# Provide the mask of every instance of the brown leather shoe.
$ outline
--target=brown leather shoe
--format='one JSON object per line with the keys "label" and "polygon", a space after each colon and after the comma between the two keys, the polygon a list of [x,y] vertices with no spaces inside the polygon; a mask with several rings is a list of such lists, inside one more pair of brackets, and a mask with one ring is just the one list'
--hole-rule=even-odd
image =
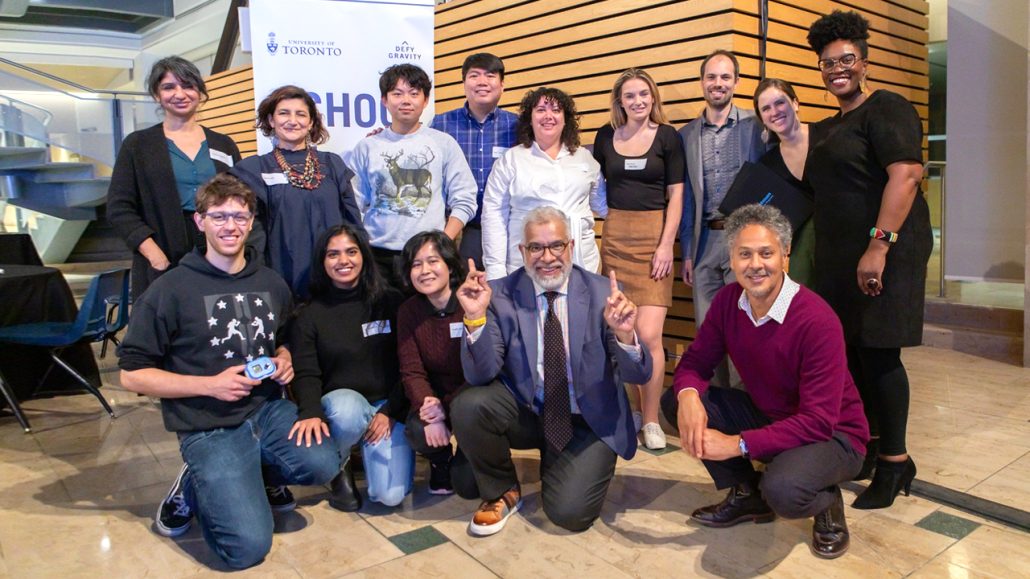
{"label": "brown leather shoe", "polygon": [[700,508],[692,512],[691,519],[703,525],[718,528],[729,527],[749,520],[757,524],[773,522],[775,514],[762,497],[757,483],[741,483],[731,488],[726,498],[720,503]]}
{"label": "brown leather shoe", "polygon": [[834,501],[829,508],[818,514],[814,518],[812,547],[814,554],[822,558],[833,559],[841,556],[849,550],[850,537],[846,522],[844,507],[841,492],[838,486]]}
{"label": "brown leather shoe", "polygon": [[495,500],[483,501],[469,525],[469,533],[476,536],[490,536],[502,530],[510,516],[519,510],[522,505],[520,488],[517,484]]}

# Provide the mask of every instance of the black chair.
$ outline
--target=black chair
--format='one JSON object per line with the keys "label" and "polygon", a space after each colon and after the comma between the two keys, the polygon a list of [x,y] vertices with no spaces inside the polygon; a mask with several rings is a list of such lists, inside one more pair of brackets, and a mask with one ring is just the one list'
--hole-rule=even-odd
{"label": "black chair", "polygon": [[[74,369],[61,359],[60,355],[63,350],[83,339],[88,339],[93,342],[104,341],[111,334],[124,326],[127,316],[126,308],[121,307],[114,323],[108,323],[109,308],[112,303],[129,304],[129,269],[119,269],[102,273],[93,279],[77,316],[73,322],[42,322],[16,325],[0,328],[0,342],[48,348],[52,360],[71,375],[98,399],[111,418],[116,417],[114,412],[99,390]],[[30,432],[30,425],[13,393],[0,376],[0,389],[25,431]]]}

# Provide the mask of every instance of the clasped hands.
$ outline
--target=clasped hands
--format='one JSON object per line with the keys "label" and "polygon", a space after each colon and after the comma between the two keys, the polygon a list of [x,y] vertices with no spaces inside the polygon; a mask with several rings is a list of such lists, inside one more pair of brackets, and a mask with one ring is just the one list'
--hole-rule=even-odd
{"label": "clasped hands", "polygon": [[695,458],[708,460],[719,461],[741,456],[739,444],[741,436],[737,435],[728,435],[716,430],[707,427],[707,414],[696,390],[689,389],[680,392],[677,398],[679,404],[677,420],[682,449]]}

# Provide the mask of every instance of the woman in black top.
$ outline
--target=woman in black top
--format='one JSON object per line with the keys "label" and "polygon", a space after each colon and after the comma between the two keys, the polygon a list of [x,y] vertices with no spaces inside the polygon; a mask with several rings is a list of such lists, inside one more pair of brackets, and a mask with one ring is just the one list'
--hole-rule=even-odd
{"label": "woman in black top", "polygon": [[868,22],[856,13],[835,11],[812,24],[807,39],[819,57],[818,63],[826,89],[839,101],[840,113],[820,123],[821,138],[812,145],[808,174],[815,192],[817,290],[841,318],[848,350],[849,365],[864,402],[873,436],[879,435],[878,451],[871,446],[867,459],[878,453],[872,484],[853,503],[858,509],[889,507],[901,488],[907,492],[917,470],[905,447],[909,392],[908,378],[900,356],[900,348],[921,344],[926,270],[933,243],[927,204],[920,190],[922,171],[922,126],[914,107],[902,96],[882,89],[870,92],[864,85],[868,69]]}
{"label": "woman in black top", "polygon": [[197,120],[198,109],[208,96],[204,82],[197,67],[181,57],[171,56],[160,60],[153,65],[147,79],[147,88],[164,113],[163,123],[129,134],[123,142],[112,172],[107,201],[107,216],[133,253],[132,280],[132,298],[140,296],[150,283],[197,246],[203,246],[204,239],[193,222],[194,197],[198,187],[219,172],[226,171],[241,159],[239,150],[231,138],[201,126]]}
{"label": "woman in black top", "polygon": [[361,506],[350,463],[351,447],[360,441],[370,500],[393,506],[400,503],[412,488],[414,454],[404,435],[404,424],[409,407],[400,380],[397,361],[396,314],[403,297],[384,282],[375,265],[366,233],[352,224],[339,224],[325,231],[317,241],[312,262],[311,302],[299,310],[291,331],[291,345],[295,375],[291,388],[298,404],[298,420],[289,434],[300,444],[321,443],[323,436],[330,435],[339,448],[343,464],[341,473],[333,481],[330,505],[340,510],[355,511]]}
{"label": "woman in black top", "polygon": [[[766,78],[759,83],[753,99],[756,114],[765,127],[763,134],[771,147],[758,161],[809,197],[813,196],[812,187],[805,178],[806,161],[810,151],[809,144],[812,140],[813,131],[811,126],[800,121],[798,114],[800,104],[792,85],[786,81],[774,78]],[[795,231],[790,250],[789,275],[792,280],[811,288],[814,281],[814,220],[810,218]]]}
{"label": "woman in black top", "polygon": [[311,259],[318,236],[329,227],[345,221],[364,231],[351,183],[354,174],[338,154],[317,150],[315,146],[327,142],[329,135],[314,101],[304,89],[290,84],[273,90],[258,106],[256,127],[267,137],[274,137],[274,149],[269,153],[244,159],[231,170],[254,190],[258,199],[257,224],[263,233],[265,263],[284,277],[296,297],[307,299]]}
{"label": "woman in black top", "polygon": [[[607,186],[607,213],[603,230],[601,252],[603,276],[615,269],[627,295],[639,307],[636,328],[640,340],[657,362],[665,360],[662,336],[666,313],[672,303],[673,251],[682,212],[685,156],[681,140],[675,129],[667,123],[656,84],[644,70],[628,69],[615,82],[611,95],[611,123],[599,129],[595,139],[593,155],[600,165]],[[658,450],[666,446],[665,436],[657,423],[666,364],[656,362],[650,381],[639,388],[645,447]]]}

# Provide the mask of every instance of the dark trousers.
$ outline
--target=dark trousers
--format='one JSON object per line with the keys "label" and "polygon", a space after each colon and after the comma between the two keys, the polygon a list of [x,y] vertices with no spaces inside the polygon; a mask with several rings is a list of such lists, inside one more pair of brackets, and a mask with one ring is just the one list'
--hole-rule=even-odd
{"label": "dark trousers", "polygon": [[467,225],[463,230],[460,241],[459,252],[465,265],[470,257],[473,259],[478,270],[483,271],[482,258],[483,258],[482,241],[482,231],[479,223]]}
{"label": "dark trousers", "polygon": [[545,447],[541,418],[528,407],[518,404],[509,390],[502,384],[496,382],[491,385],[467,388],[451,402],[451,420],[463,454],[456,457],[451,473],[455,490],[464,498],[496,499],[518,483],[516,469],[511,457],[511,449],[541,449],[542,504],[544,512],[553,523],[572,531],[586,530],[599,516],[609,484],[614,475],[617,456],[592,430],[580,416],[573,415],[573,438],[562,452],[556,453]]}
{"label": "dark trousers", "polygon": [[404,280],[405,272],[402,272],[403,265],[401,252],[377,247],[371,247],[374,260],[380,274],[389,285],[406,296],[413,295],[413,291],[409,289]]}
{"label": "dark trousers", "polygon": [[907,454],[906,443],[907,423],[910,398],[910,386],[906,371],[901,362],[901,348],[874,348],[849,345],[847,351],[849,370],[858,388],[872,436],[879,437],[879,454],[890,456]]}
{"label": "dark trousers", "polygon": [[[836,485],[853,477],[861,468],[863,456],[853,448],[849,438],[843,433],[835,432],[829,440],[810,444],[783,451],[767,462],[766,470],[760,481],[760,488],[766,501],[779,516],[786,518],[803,518],[813,516],[827,509],[836,497]],[[712,387],[701,398],[708,417],[708,427],[729,435],[736,435],[746,430],[762,428],[772,423],[754,404],[748,394],[742,390]],[[718,489],[728,488],[740,483],[753,482],[758,476],[750,460],[737,457],[720,461],[702,460]],[[677,424],[678,401],[672,388],[663,395],[662,410],[670,424]]]}
{"label": "dark trousers", "polygon": [[[446,462],[452,458],[452,449],[449,444],[442,447],[431,447],[426,442],[424,426],[416,411],[409,413],[405,423],[406,428],[405,433],[408,441],[411,447],[415,452],[424,456],[433,463]],[[447,425],[449,429],[453,429],[448,421]]]}

